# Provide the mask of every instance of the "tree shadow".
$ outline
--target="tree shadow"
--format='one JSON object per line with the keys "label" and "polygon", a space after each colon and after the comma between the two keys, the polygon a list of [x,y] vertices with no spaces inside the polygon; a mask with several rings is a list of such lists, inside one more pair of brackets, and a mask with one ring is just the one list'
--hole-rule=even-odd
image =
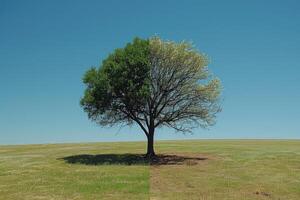
{"label": "tree shadow", "polygon": [[199,163],[199,161],[207,160],[209,158],[201,157],[192,157],[177,155],[170,155],[160,154],[153,158],[152,159],[146,158],[144,154],[99,154],[95,155],[87,154],[83,154],[79,155],[74,155],[61,158],[58,159],[63,160],[67,163],[72,164],[96,165],[157,165],[195,165]]}
{"label": "tree shadow", "polygon": [[209,158],[203,157],[198,157],[192,156],[194,157],[189,156],[179,155],[172,155],[160,154],[158,155],[152,159],[151,158],[150,164],[153,165],[197,165],[201,161],[207,160]]}
{"label": "tree shadow", "polygon": [[95,155],[87,154],[83,154],[79,155],[74,155],[61,158],[62,159],[67,163],[74,164],[96,165],[145,165],[149,164],[149,160],[145,158],[144,159],[144,154],[99,154]]}

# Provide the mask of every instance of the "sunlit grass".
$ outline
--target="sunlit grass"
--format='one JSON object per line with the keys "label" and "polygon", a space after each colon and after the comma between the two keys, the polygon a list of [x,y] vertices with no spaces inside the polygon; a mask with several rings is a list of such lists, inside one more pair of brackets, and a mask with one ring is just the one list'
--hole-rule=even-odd
{"label": "sunlit grass", "polygon": [[19,199],[79,199],[186,199],[209,199],[213,200],[234,199],[257,199],[296,200],[300,199],[300,141],[294,140],[287,141],[271,140],[204,140],[200,141],[172,141],[156,142],[155,146],[158,154],[162,155],[178,155],[166,157],[169,162],[163,162],[150,166],[142,157],[145,150],[145,142],[100,143],[70,144],[38,145],[0,146],[0,199],[6,200]]}
{"label": "sunlit grass", "polygon": [[266,199],[287,200],[291,199],[295,200],[300,199],[300,141],[254,140],[203,140],[205,141],[161,142],[157,145],[159,152],[166,153],[179,153],[183,154],[196,155],[209,158],[198,164],[190,166],[184,165],[170,167],[166,166],[153,167],[150,171],[151,183],[150,196],[165,199],[209,199],[213,200],[236,199]]}
{"label": "sunlit grass", "polygon": [[90,199],[147,199],[149,192],[149,169],[148,165],[123,165],[119,164],[99,165],[69,164],[65,162],[62,158],[69,156],[81,154],[100,154],[111,153],[144,152],[144,143],[92,143],[90,144],[70,144],[48,145],[37,145],[15,146],[0,147],[0,199],[6,200],[15,199]]}

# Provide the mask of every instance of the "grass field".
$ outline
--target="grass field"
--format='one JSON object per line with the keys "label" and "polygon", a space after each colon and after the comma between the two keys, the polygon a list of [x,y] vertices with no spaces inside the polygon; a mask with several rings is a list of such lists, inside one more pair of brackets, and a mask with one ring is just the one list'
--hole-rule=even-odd
{"label": "grass field", "polygon": [[0,199],[6,200],[63,199],[146,199],[203,199],[207,200],[242,199],[300,200],[300,140],[283,141],[275,140],[200,140],[198,141],[172,141],[156,142],[155,146],[160,160],[150,165],[143,159],[142,155],[145,151],[145,143],[141,142],[68,144],[0,146]]}

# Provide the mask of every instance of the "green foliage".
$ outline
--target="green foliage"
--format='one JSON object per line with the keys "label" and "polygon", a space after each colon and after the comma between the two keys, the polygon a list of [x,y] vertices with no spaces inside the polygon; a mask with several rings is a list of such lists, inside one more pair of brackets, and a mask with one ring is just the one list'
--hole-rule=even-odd
{"label": "green foliage", "polygon": [[140,108],[144,107],[146,100],[149,95],[149,72],[150,68],[149,57],[149,41],[137,38],[135,38],[133,42],[126,45],[126,47],[122,49],[117,49],[103,61],[102,66],[98,69],[93,68],[86,72],[83,80],[87,87],[84,97],[81,100],[81,104],[91,119],[96,121],[103,125],[107,125],[122,122],[132,123],[132,119],[127,117],[129,109],[132,112],[139,112]]}
{"label": "green foliage", "polygon": [[208,60],[207,56],[197,50],[189,43],[185,42],[177,43],[170,41],[164,41],[157,37],[154,37],[146,40],[137,38],[123,48],[117,49],[103,61],[102,65],[98,69],[94,68],[90,69],[85,75],[83,80],[87,87],[84,96],[81,101],[81,105],[88,114],[89,118],[103,125],[113,125],[117,123],[128,124],[137,123],[142,129],[148,138],[148,153],[154,156],[153,143],[153,137],[156,127],[166,126],[185,132],[197,126],[206,127],[214,124],[216,115],[220,111],[219,100],[221,84],[219,80],[211,75],[208,70]]}

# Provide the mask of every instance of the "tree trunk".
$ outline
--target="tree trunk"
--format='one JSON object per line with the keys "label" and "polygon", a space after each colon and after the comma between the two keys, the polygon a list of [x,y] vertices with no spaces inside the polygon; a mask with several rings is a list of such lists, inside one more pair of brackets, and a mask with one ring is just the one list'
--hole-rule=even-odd
{"label": "tree trunk", "polygon": [[148,141],[147,148],[147,152],[146,156],[147,158],[151,158],[155,157],[154,146],[154,129],[150,129],[149,134],[147,137]]}

